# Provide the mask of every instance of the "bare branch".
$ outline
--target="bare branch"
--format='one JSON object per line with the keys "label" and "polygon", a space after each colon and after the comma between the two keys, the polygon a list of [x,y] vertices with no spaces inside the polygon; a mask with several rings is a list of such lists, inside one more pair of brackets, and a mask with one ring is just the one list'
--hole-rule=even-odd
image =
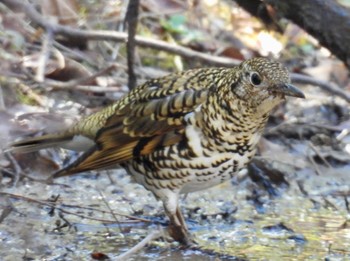
{"label": "bare branch", "polygon": [[127,52],[128,74],[129,79],[128,84],[128,86],[130,90],[136,87],[136,75],[134,70],[135,52],[136,43],[135,38],[137,26],[138,18],[138,16],[139,0],[129,0],[129,2],[127,10],[126,21],[128,25],[128,31]]}
{"label": "bare branch", "polygon": [[155,230],[157,231],[152,231],[150,234],[137,244],[126,252],[116,257],[114,260],[120,261],[123,260],[127,260],[134,254],[139,251],[147,245],[145,244],[147,244],[153,240],[154,240],[162,236],[163,234],[161,230]]}
{"label": "bare branch", "polygon": [[325,91],[334,95],[338,96],[342,98],[348,102],[350,102],[350,94],[344,91],[339,87],[334,84],[325,81],[319,80],[309,76],[295,73],[292,73],[291,76],[292,81],[296,83],[304,84],[308,84],[318,86]]}
{"label": "bare branch", "polygon": [[36,71],[35,80],[39,82],[43,82],[45,77],[45,71],[47,63],[49,57],[50,49],[52,46],[54,36],[50,30],[47,30],[47,31],[42,44],[42,48],[40,56],[38,62],[38,66]]}

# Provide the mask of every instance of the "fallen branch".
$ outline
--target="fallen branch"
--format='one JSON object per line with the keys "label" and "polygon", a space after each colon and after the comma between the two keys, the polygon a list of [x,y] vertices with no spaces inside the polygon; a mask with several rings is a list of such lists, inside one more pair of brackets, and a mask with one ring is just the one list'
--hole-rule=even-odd
{"label": "fallen branch", "polygon": [[132,255],[139,251],[147,245],[145,244],[147,244],[153,240],[154,240],[163,236],[163,232],[160,230],[156,230],[151,233],[141,241],[133,247],[126,252],[116,257],[114,260],[120,261],[124,260],[128,260]]}

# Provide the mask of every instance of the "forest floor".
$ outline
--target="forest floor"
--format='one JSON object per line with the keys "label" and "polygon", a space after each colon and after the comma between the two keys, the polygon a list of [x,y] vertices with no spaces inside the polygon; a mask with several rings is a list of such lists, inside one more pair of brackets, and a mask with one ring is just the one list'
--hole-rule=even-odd
{"label": "forest floor", "polygon": [[[312,84],[296,84],[306,95],[306,99],[289,99],[275,111],[269,122],[256,157],[246,170],[229,182],[206,190],[186,195],[181,200],[182,209],[191,232],[203,250],[183,249],[166,236],[167,219],[161,205],[148,190],[134,183],[124,170],[115,170],[81,174],[56,180],[54,185],[41,182],[47,175],[78,155],[59,149],[44,150],[36,153],[20,154],[8,152],[0,153],[0,251],[2,260],[114,260],[146,238],[153,237],[144,248],[131,252],[128,260],[319,260],[350,260],[350,177],[350,102],[343,98],[350,93],[350,80],[347,68],[301,29],[291,24],[287,25],[283,34],[267,31],[261,23],[244,12],[238,7],[224,1],[205,1],[192,7],[169,0],[143,1],[140,10],[139,35],[156,38],[168,43],[175,42],[197,52],[209,53],[213,56],[212,64],[217,63],[214,57],[221,56],[234,61],[258,55],[269,56],[280,59],[293,73],[305,75],[330,84],[331,91]],[[81,117],[95,111],[117,99],[128,91],[125,43],[101,41],[80,41],[80,49],[66,46],[52,39],[45,45],[48,35],[31,25],[22,14],[10,11],[0,3],[0,25],[2,29],[0,53],[1,66],[0,79],[0,149],[5,149],[10,142],[18,138],[62,129]],[[187,59],[178,54],[146,48],[138,48],[135,65],[139,84],[146,79],[160,76],[173,71],[210,65],[196,59]],[[126,8],[122,1],[102,1],[89,6],[83,1],[76,7],[78,19],[67,26],[73,26],[84,20],[87,28],[115,29],[121,24]],[[46,6],[40,6],[45,14],[55,12]],[[41,72],[43,54],[49,54]],[[337,85],[343,95],[331,90]],[[89,80],[73,82],[90,75]]]}

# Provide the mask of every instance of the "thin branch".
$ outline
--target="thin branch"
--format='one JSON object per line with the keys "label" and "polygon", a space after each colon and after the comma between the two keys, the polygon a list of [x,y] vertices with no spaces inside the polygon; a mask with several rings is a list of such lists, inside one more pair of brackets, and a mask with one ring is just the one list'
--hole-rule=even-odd
{"label": "thin branch", "polygon": [[307,155],[307,157],[312,164],[316,173],[316,175],[321,176],[322,173],[319,168],[313,157],[309,152]]}
{"label": "thin branch", "polygon": [[292,73],[291,76],[292,81],[296,83],[305,84],[315,85],[320,87],[322,89],[334,95],[338,96],[342,98],[348,102],[350,102],[350,94],[349,94],[334,84],[325,81],[319,80],[309,76],[295,73]]}
{"label": "thin branch", "polygon": [[[130,1],[126,0],[121,2],[123,3],[121,4],[118,16],[119,21],[125,21],[126,17],[127,9]],[[119,52],[121,44],[120,43],[116,43],[114,47],[112,49],[111,58],[114,62],[117,59]],[[124,22],[119,22],[118,26],[117,31],[121,32],[124,31],[125,27],[125,26]]]}
{"label": "thin branch", "polygon": [[[18,200],[23,200],[41,205],[44,205],[49,207],[54,208],[64,213],[76,216],[82,218],[90,220],[93,220],[105,223],[115,223],[115,221],[114,220],[110,220],[95,218],[92,217],[79,214],[66,210],[65,209],[61,207],[56,207],[58,206],[54,203],[40,200],[38,200],[20,195],[4,192],[0,191],[0,195],[7,196],[11,198],[20,199]],[[152,222],[148,220],[147,219],[139,218],[133,216],[121,214],[113,212],[114,215],[116,215],[128,218],[132,220],[136,220],[142,222]],[[78,208],[80,207],[76,206],[74,207]],[[104,211],[108,214],[109,212]]]}
{"label": "thin branch", "polygon": [[128,6],[127,10],[126,21],[128,25],[128,31],[127,52],[128,76],[129,81],[128,82],[128,86],[130,90],[136,87],[136,75],[134,70],[135,52],[136,43],[135,38],[137,28],[138,16],[139,0],[130,0]]}
{"label": "thin branch", "polygon": [[134,254],[139,251],[143,248],[150,242],[153,240],[154,240],[163,236],[163,234],[162,230],[157,230],[150,233],[150,234],[137,244],[126,252],[116,257],[114,260],[118,261],[127,260]]}
{"label": "thin branch", "polygon": [[119,229],[119,230],[123,236],[125,241],[127,241],[125,235],[121,232],[123,231],[121,226],[120,223],[119,219],[117,217],[114,213],[112,209],[106,199],[103,193],[99,190],[98,191],[100,195],[102,200],[112,215]]}
{"label": "thin branch", "polygon": [[[131,216],[129,215],[119,214],[113,211],[111,212],[105,210],[92,207],[88,207],[79,205],[73,205],[62,203],[61,202],[61,206],[67,208],[74,208],[83,210],[87,210],[100,213],[114,215],[122,216],[122,217],[130,219],[130,222],[133,221],[149,223],[150,223],[154,222],[151,220],[139,217]],[[157,223],[159,223],[158,221]]]}
{"label": "thin branch", "polygon": [[3,91],[1,85],[0,86],[0,111],[5,111],[6,109],[4,100]]}
{"label": "thin branch", "polygon": [[2,212],[0,214],[0,224],[4,221],[7,216],[9,216],[9,215],[15,208],[12,203],[8,198],[9,197],[5,197],[6,203],[6,204],[3,208]]}
{"label": "thin branch", "polygon": [[5,151],[5,154],[4,154],[9,161],[11,162],[12,168],[13,168],[15,172],[14,173],[15,175],[13,181],[13,187],[16,187],[18,182],[20,179],[21,175],[23,172],[21,167],[11,153],[6,153]]}
{"label": "thin branch", "polygon": [[308,146],[309,144],[309,146],[316,154],[324,163],[328,168],[332,168],[332,167],[325,157],[321,154],[321,152],[311,143],[313,142],[309,142]]}
{"label": "thin branch", "polygon": [[52,47],[53,40],[54,36],[51,30],[47,30],[42,44],[42,48],[40,56],[38,62],[38,66],[36,71],[35,80],[39,82],[43,82],[45,77],[45,73],[47,62],[49,57],[50,47]]}
{"label": "thin branch", "polygon": [[[123,87],[113,86],[104,87],[100,86],[90,85],[76,85],[75,87],[74,85],[74,90],[82,91],[84,92],[103,93],[109,93],[111,92],[117,94],[115,93],[120,93],[120,95],[124,95],[126,92],[124,88]],[[60,83],[59,81],[55,81],[55,86],[50,85],[54,88],[59,89],[60,89],[59,83]]]}
{"label": "thin branch", "polygon": [[28,86],[22,83],[17,83],[15,86],[25,95],[29,97],[29,98],[33,100],[39,105],[42,107],[45,107],[47,104],[47,99],[45,96],[41,96],[36,93]]}

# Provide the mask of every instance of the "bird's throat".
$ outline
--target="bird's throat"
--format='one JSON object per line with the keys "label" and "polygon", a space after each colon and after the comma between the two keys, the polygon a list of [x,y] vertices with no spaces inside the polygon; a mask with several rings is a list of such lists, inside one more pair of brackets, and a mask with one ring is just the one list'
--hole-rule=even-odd
{"label": "bird's throat", "polygon": [[255,113],[256,118],[261,118],[265,116],[266,114],[268,117],[273,110],[276,107],[284,101],[284,98],[280,96],[274,96],[276,97],[271,96],[270,97],[264,100],[257,106],[256,111],[256,115]]}

